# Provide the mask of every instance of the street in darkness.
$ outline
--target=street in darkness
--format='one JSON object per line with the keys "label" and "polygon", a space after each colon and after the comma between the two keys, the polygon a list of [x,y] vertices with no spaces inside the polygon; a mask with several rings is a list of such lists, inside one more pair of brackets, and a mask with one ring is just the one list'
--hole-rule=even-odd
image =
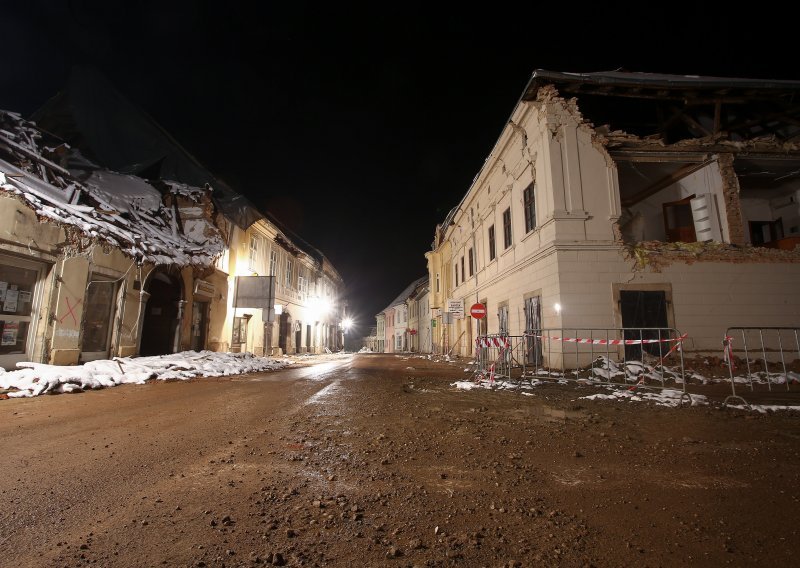
{"label": "street in darkness", "polygon": [[0,564],[7,566],[367,566],[707,566],[764,564],[790,566],[797,551],[799,452],[795,413],[756,414],[709,406],[666,408],[654,404],[582,399],[598,388],[551,384],[528,390],[457,389],[452,384],[466,377],[463,366],[418,356],[366,354],[308,359],[317,363],[285,370],[230,377],[128,385],[103,390],[4,401],[0,408],[0,431],[3,441],[0,529]]}

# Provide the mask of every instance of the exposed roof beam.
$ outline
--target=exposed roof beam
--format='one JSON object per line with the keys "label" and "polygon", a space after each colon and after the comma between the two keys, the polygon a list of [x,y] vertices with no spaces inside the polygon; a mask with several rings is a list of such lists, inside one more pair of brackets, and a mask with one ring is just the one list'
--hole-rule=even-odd
{"label": "exposed roof beam", "polygon": [[711,132],[691,116],[685,112],[681,112],[680,117],[688,126],[695,128],[699,130],[707,136],[711,136],[713,132]]}

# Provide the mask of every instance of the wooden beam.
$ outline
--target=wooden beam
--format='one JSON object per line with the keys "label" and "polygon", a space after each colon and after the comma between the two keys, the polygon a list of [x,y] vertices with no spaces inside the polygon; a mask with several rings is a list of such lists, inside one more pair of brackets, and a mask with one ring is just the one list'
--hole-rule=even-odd
{"label": "wooden beam", "polygon": [[628,207],[633,205],[653,195],[697,171],[715,160],[708,160],[701,163],[696,163],[688,164],[668,175],[664,177],[632,196],[621,199],[622,205]]}
{"label": "wooden beam", "polygon": [[713,132],[711,132],[696,120],[685,112],[681,112],[680,118],[689,126],[698,129],[702,132],[707,136],[711,136]]}

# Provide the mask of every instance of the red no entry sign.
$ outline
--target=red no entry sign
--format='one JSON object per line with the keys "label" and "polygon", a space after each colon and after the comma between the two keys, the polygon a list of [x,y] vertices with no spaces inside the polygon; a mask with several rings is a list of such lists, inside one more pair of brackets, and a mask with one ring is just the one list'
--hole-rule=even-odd
{"label": "red no entry sign", "polygon": [[472,305],[470,309],[470,313],[473,318],[480,319],[484,318],[486,315],[486,306],[480,303],[475,303],[477,304]]}

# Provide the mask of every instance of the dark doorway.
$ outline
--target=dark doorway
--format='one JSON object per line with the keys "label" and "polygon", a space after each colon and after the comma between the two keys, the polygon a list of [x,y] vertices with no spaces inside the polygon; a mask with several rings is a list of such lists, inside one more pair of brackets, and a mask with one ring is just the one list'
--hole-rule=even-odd
{"label": "dark doorway", "polygon": [[691,207],[691,200],[696,196],[692,196],[676,201],[665,203],[663,205],[663,211],[665,227],[668,242],[696,242],[696,236],[693,217]]}
{"label": "dark doorway", "polygon": [[288,354],[288,350],[289,336],[291,332],[291,319],[288,313],[283,313],[280,315],[279,326],[279,347],[282,351],[283,354]]}
{"label": "dark doorway", "polygon": [[306,328],[306,352],[311,352],[311,325],[307,325]]}
{"label": "dark doorway", "polygon": [[[626,329],[624,339],[666,339],[670,337],[668,327],[667,300],[665,291],[651,291],[621,290],[620,295],[620,307],[622,319],[622,325]],[[661,357],[670,349],[663,342],[643,345],[625,345],[625,359],[632,359],[641,358],[642,347],[649,354]]]}
{"label": "dark doorway", "polygon": [[764,246],[769,243],[773,243],[783,237],[783,227],[781,219],[774,221],[750,221],[749,224],[752,246]]}
{"label": "dark doorway", "polygon": [[173,352],[174,348],[175,333],[178,327],[179,305],[181,298],[181,288],[179,280],[162,272],[157,272],[152,276],[147,290],[150,295],[146,307],[142,329],[142,335],[140,351],[141,356],[161,355]]}
{"label": "dark doorway", "polygon": [[296,322],[295,339],[295,352],[300,354],[302,347],[302,322]]}

